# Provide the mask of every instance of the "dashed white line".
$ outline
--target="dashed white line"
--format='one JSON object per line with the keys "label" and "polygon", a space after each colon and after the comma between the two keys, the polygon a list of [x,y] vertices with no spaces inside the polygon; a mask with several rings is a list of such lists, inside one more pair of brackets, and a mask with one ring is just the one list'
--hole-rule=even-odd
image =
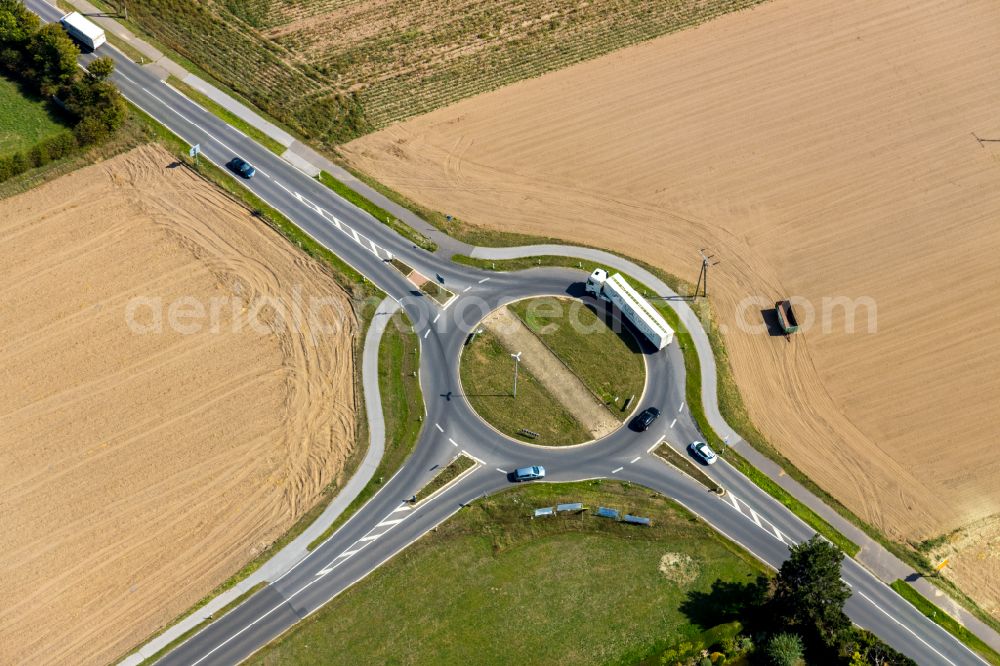
{"label": "dashed white line", "polygon": [[430,329],[427,329],[423,337],[425,339],[427,338],[430,332]]}
{"label": "dashed white line", "polygon": [[478,281],[479,284],[482,284],[491,279],[489,278],[491,277],[486,277]]}
{"label": "dashed white line", "polygon": [[622,471],[623,467],[619,467],[615,469],[610,473],[615,474],[619,472]]}
{"label": "dashed white line", "polygon": [[441,316],[441,313],[438,313],[434,318],[432,322],[432,324],[434,324],[438,321]]}
{"label": "dashed white line", "polygon": [[472,287],[470,286],[472,285],[468,286],[464,289],[463,288],[463,293],[468,292]]}
{"label": "dashed white line", "polygon": [[676,417],[671,423],[669,427],[672,429],[675,425],[677,421]]}
{"label": "dashed white line", "polygon": [[120,72],[117,73],[117,74],[134,85],[136,85],[136,82],[134,81],[129,77]]}
{"label": "dashed white line", "polygon": [[917,633],[901,622],[879,606],[869,597],[859,590],[856,590],[856,593],[865,599],[881,612],[920,641],[924,645],[935,653],[944,661],[954,666],[953,662],[949,660],[937,650],[920,637]]}
{"label": "dashed white line", "polygon": [[633,464],[639,460],[640,460],[641,456],[637,456],[629,462],[631,463],[629,464]]}
{"label": "dashed white line", "polygon": [[441,432],[442,432],[443,434],[444,430],[440,424],[436,423],[435,422],[435,427]]}
{"label": "dashed white line", "polygon": [[682,402],[678,410],[678,412],[683,412],[683,411],[685,404],[686,403]]}
{"label": "dashed white line", "polygon": [[507,471],[500,468],[496,468],[497,471],[504,474],[508,474],[508,472]]}
{"label": "dashed white line", "polygon": [[455,440],[451,438],[448,439],[448,440],[453,446],[458,447],[457,441],[456,443]]}

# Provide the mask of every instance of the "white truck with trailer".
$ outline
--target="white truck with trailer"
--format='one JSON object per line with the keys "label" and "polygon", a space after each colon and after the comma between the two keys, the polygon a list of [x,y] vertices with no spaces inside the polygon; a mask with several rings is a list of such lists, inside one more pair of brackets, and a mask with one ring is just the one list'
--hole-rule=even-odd
{"label": "white truck with trailer", "polygon": [[617,273],[609,277],[607,271],[600,269],[595,269],[588,279],[586,285],[586,292],[613,304],[658,350],[662,349],[672,341],[674,332],[656,309],[629,284],[622,275]]}
{"label": "white truck with trailer", "polygon": [[66,32],[73,38],[92,51],[107,42],[104,30],[77,12],[72,12],[67,14],[60,19],[60,23]]}

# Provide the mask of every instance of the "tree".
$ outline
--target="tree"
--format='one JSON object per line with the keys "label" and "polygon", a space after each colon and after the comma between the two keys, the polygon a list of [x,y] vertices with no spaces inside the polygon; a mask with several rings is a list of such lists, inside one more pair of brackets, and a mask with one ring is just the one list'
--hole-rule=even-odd
{"label": "tree", "polygon": [[771,637],[766,646],[765,653],[768,662],[774,666],[798,666],[803,663],[803,644],[801,639],[797,634],[789,633],[780,633]]}
{"label": "tree", "polygon": [[28,51],[32,67],[31,77],[35,80],[41,93],[46,96],[55,94],[63,87],[73,82],[78,76],[77,63],[78,49],[59,24],[51,23],[45,25],[32,36],[28,44]]}
{"label": "tree", "polygon": [[0,45],[5,46],[21,47],[39,30],[40,20],[38,16],[27,9],[20,0],[0,0]]}
{"label": "tree", "polygon": [[88,74],[94,80],[100,82],[104,81],[114,72],[114,62],[110,57],[104,56],[96,59],[90,63],[87,68]]}
{"label": "tree", "polygon": [[777,614],[792,626],[799,626],[816,633],[826,646],[833,646],[841,633],[850,627],[850,622],[843,611],[844,604],[851,594],[849,587],[841,580],[840,575],[843,553],[835,546],[817,535],[809,540],[791,548],[791,556],[783,563],[776,580],[773,599],[773,605]]}

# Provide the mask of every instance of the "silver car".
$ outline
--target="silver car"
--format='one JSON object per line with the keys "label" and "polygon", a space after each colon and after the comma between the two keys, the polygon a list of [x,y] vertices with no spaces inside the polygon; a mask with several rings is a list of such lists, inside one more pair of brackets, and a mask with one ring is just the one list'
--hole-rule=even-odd
{"label": "silver car", "polygon": [[717,462],[718,456],[705,442],[695,441],[690,444],[688,448],[692,456],[693,456],[707,465],[711,465]]}

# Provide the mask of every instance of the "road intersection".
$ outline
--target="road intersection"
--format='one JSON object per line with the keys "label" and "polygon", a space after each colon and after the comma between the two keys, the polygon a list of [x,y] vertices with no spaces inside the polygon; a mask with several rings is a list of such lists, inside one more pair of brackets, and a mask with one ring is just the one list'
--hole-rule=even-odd
{"label": "road intersection", "polygon": [[[237,664],[362,578],[471,501],[510,486],[506,472],[528,464],[544,464],[553,482],[597,478],[616,478],[641,484],[677,501],[770,566],[777,568],[788,555],[788,546],[812,537],[812,529],[723,460],[709,472],[729,492],[721,498],[649,453],[663,437],[683,452],[684,444],[702,437],[684,403],[685,368],[677,343],[646,354],[648,381],[640,407],[658,406],[664,414],[648,432],[636,433],[623,428],[594,443],[566,448],[545,448],[517,442],[498,434],[476,415],[462,394],[457,360],[468,335],[487,312],[515,299],[548,294],[581,297],[585,272],[542,268],[516,273],[487,273],[423,251],[325,187],[114,50],[103,46],[100,54],[113,57],[117,67],[112,79],[130,101],[191,145],[200,144],[202,158],[221,166],[237,155],[257,166],[257,176],[243,184],[396,300],[411,320],[421,344],[420,379],[426,402],[426,425],[412,454],[401,470],[330,538],[257,593],[166,655],[159,664]],[[931,622],[853,559],[845,558],[842,576],[854,592],[845,609],[852,620],[922,664],[979,664],[984,662],[943,629]],[[437,495],[412,507],[406,502],[461,450],[481,463]],[[445,308],[421,292],[390,264],[389,258],[398,258],[424,275],[433,276],[457,295]],[[40,0],[25,3],[46,21],[57,21],[62,12]],[[703,332],[687,305],[677,304],[683,320],[692,333]],[[713,388],[706,410],[719,419]]]}

